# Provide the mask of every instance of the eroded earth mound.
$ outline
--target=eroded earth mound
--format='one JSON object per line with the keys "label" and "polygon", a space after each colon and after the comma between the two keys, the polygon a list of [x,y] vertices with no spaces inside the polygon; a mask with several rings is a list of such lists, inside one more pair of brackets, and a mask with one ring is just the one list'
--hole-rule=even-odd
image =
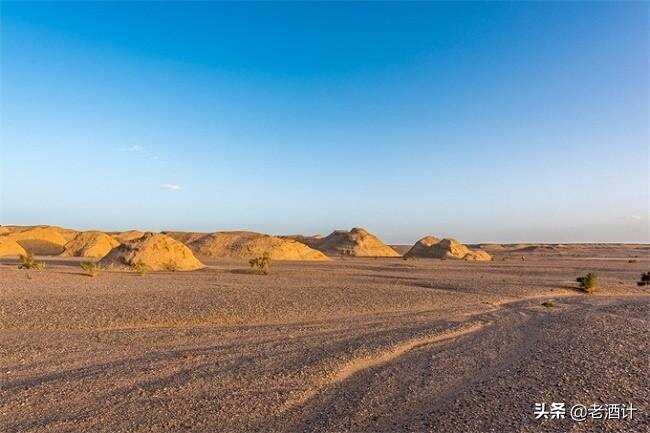
{"label": "eroded earth mound", "polygon": [[14,256],[18,256],[27,254],[26,250],[19,244],[16,241],[5,236],[0,237],[0,257]]}
{"label": "eroded earth mound", "polygon": [[71,239],[70,235],[72,231],[56,227],[42,226],[44,227],[22,228],[15,228],[8,234],[2,237],[8,240],[13,240],[28,252],[35,255],[60,255],[64,250],[65,244]]}
{"label": "eroded earth mound", "polygon": [[475,261],[488,261],[493,258],[487,252],[480,250],[472,250],[454,239],[447,238],[440,240],[434,236],[426,236],[415,243],[413,247],[405,254],[405,257],[434,258],[445,259],[461,259]]}
{"label": "eroded earth mound", "polygon": [[187,245],[188,245],[208,235],[210,233],[198,232],[171,231],[164,231],[160,233],[162,233],[173,238],[174,239]]}
{"label": "eroded earth mound", "polygon": [[382,242],[379,238],[362,228],[354,228],[349,231],[339,230],[335,231],[326,237],[321,239],[312,238],[311,242],[312,247],[321,251],[328,255],[339,256],[378,257],[398,257],[401,255],[390,247]]}
{"label": "eroded earth mound", "polygon": [[105,233],[98,231],[84,231],[86,232],[81,232],[73,239],[65,245],[65,250],[62,255],[67,256],[80,257],[84,257],[100,259],[107,255],[113,248],[114,248],[121,244],[114,238]]}
{"label": "eroded earth mound", "polygon": [[115,232],[107,233],[114,238],[120,243],[124,243],[133,240],[141,238],[146,233],[138,230],[130,230],[128,231],[119,232]]}
{"label": "eroded earth mound", "polygon": [[193,251],[200,255],[211,257],[242,259],[248,259],[262,256],[266,253],[274,260],[324,260],[328,259],[323,253],[295,240],[266,235],[259,233],[243,231],[233,231],[231,232],[216,232],[203,237],[189,244]]}
{"label": "eroded earth mound", "polygon": [[125,243],[115,248],[99,262],[104,266],[123,267],[134,267],[141,265],[152,271],[172,270],[177,271],[187,271],[200,269],[205,267],[194,255],[188,247],[166,235],[153,233],[147,233],[142,237]]}

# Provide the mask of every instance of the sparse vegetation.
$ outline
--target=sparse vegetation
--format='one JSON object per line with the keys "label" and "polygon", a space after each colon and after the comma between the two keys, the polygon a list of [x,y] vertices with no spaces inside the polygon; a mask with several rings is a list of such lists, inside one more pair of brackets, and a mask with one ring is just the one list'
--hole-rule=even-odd
{"label": "sparse vegetation", "polygon": [[131,267],[133,271],[137,273],[141,276],[145,276],[146,274],[150,272],[150,268],[145,264],[141,262],[138,262],[131,266]]}
{"label": "sparse vegetation", "polygon": [[552,301],[546,301],[541,304],[541,305],[548,308],[552,308],[556,306],[555,305]]}
{"label": "sparse vegetation", "polygon": [[644,272],[646,273],[642,273],[640,279],[637,283],[637,285],[641,287],[644,286],[650,286],[650,272]]}
{"label": "sparse vegetation", "polygon": [[598,278],[596,273],[589,272],[585,276],[579,277],[575,280],[579,283],[579,287],[583,292],[590,293],[595,293],[598,289],[598,283],[597,278]]}
{"label": "sparse vegetation", "polygon": [[254,258],[249,260],[249,264],[252,269],[257,272],[265,275],[269,273],[271,264],[271,259],[269,253],[265,252],[261,257]]}
{"label": "sparse vegetation", "polygon": [[36,260],[30,252],[25,253],[27,254],[22,254],[19,256],[20,262],[19,269],[31,269],[39,271],[43,271],[45,269],[46,265],[44,262]]}
{"label": "sparse vegetation", "polygon": [[84,262],[79,265],[82,269],[88,276],[93,277],[99,275],[102,270],[102,267],[98,264],[94,262]]}

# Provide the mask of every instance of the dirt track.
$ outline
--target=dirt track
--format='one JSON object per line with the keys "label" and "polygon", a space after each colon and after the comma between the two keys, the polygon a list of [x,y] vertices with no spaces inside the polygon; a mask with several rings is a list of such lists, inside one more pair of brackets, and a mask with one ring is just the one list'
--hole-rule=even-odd
{"label": "dirt track", "polygon": [[[75,260],[53,261],[45,272],[28,274],[6,261],[0,268],[0,363],[3,383],[0,393],[0,423],[7,432],[75,431],[364,432],[434,431],[465,432],[502,431],[648,431],[648,292],[635,287],[637,277],[650,263],[644,256],[639,261],[533,257],[524,262],[513,258],[484,264],[433,260],[351,259],[322,264],[276,263],[272,276],[249,275],[240,263],[213,263],[209,270],[187,273],[165,273],[141,277],[128,273],[106,272],[95,278],[82,276]],[[553,401],[573,403],[631,403],[642,408],[631,421],[533,421],[532,404]],[[597,270],[604,290],[601,295],[585,296],[572,289],[576,275]],[[554,308],[540,306],[543,299],[553,299]]]}

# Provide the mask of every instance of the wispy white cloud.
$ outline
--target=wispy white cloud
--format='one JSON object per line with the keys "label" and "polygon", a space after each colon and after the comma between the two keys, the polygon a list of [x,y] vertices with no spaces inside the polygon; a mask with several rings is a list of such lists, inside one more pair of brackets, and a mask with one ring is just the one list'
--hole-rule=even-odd
{"label": "wispy white cloud", "polygon": [[166,190],[169,191],[179,191],[182,189],[180,185],[168,183],[166,183],[161,185],[161,188]]}
{"label": "wispy white cloud", "polygon": [[128,152],[141,153],[145,151],[145,148],[143,146],[136,144],[126,147],[119,148],[119,151],[126,152]]}

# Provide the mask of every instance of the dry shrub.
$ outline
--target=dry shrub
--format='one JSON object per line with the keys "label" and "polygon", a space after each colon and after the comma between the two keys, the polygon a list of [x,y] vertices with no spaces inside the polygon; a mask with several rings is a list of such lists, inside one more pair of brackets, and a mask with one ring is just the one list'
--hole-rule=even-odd
{"label": "dry shrub", "polygon": [[261,274],[268,274],[270,270],[271,262],[270,254],[265,252],[261,257],[254,258],[249,260],[249,264],[252,269],[257,272]]}
{"label": "dry shrub", "polygon": [[589,272],[585,276],[579,277],[575,280],[579,283],[579,287],[583,292],[590,293],[595,293],[598,289],[598,280],[597,282],[598,277],[596,273]]}
{"label": "dry shrub", "polygon": [[641,287],[644,286],[650,286],[650,272],[644,272],[646,273],[642,273],[640,279],[637,283],[637,285]]}
{"label": "dry shrub", "polygon": [[88,276],[93,277],[99,275],[102,270],[102,267],[98,264],[94,262],[84,262],[79,265],[82,269]]}
{"label": "dry shrub", "polygon": [[36,260],[30,252],[25,253],[27,254],[22,254],[19,256],[20,262],[19,269],[31,269],[41,271],[45,269],[46,265],[44,262]]}

